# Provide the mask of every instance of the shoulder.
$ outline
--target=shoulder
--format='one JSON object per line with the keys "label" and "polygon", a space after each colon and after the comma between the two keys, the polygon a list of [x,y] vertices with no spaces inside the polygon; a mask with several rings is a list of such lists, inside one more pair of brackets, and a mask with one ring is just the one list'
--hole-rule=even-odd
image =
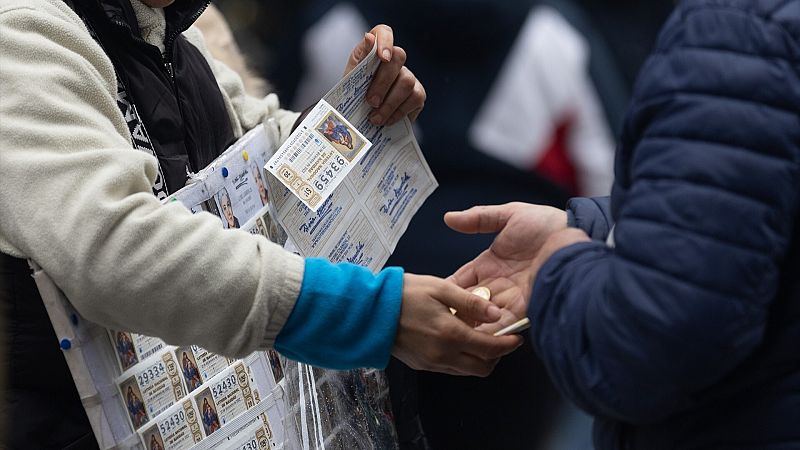
{"label": "shoulder", "polygon": [[[634,91],[634,105],[644,98],[681,92],[702,93],[716,97],[734,97],[761,104],[770,104],[794,111],[800,104],[800,91],[792,83],[797,77],[797,64],[800,60],[800,0],[687,0],[680,3],[663,27],[652,55],[645,64]],[[753,90],[754,85],[764,89]]]}
{"label": "shoulder", "polygon": [[63,0],[7,0],[0,4],[0,20],[4,25],[24,20],[35,20],[56,23],[61,22],[67,24],[71,23],[78,26],[82,26],[81,20]]}
{"label": "shoulder", "polygon": [[656,52],[664,51],[671,48],[690,46],[707,47],[753,55],[794,59],[800,58],[798,51],[798,42],[800,38],[800,0],[688,0],[681,2],[663,28],[656,46]]}
{"label": "shoulder", "polygon": [[[0,4],[0,38],[3,42],[0,52],[5,60],[6,69],[13,65],[14,69],[3,75],[7,77],[38,69],[45,72],[38,78],[47,78],[51,81],[63,81],[73,75],[81,77],[87,82],[110,93],[116,92],[116,80],[112,63],[100,46],[91,36],[80,17],[62,0],[4,0]],[[26,81],[20,76],[16,81],[24,85]],[[53,72],[49,70],[57,66],[62,70]]]}

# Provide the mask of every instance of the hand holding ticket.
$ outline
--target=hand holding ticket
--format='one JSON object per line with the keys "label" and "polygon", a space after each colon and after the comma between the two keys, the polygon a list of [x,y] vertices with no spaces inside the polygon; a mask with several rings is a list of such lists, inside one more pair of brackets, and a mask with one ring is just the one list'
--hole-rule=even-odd
{"label": "hand holding ticket", "polygon": [[274,175],[309,208],[316,212],[369,149],[373,145],[356,128],[324,100],[320,100],[307,116],[267,163],[266,169]]}

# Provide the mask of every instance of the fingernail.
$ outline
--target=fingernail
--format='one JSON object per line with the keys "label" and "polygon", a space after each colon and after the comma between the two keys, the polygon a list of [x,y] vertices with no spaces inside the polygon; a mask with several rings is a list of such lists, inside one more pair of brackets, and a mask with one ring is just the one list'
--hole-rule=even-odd
{"label": "fingernail", "polygon": [[379,108],[381,99],[378,95],[374,95],[370,97],[368,101],[370,105],[374,108]]}
{"label": "fingernail", "polygon": [[390,61],[391,59],[391,53],[388,49],[384,49],[382,53],[384,61]]}
{"label": "fingernail", "polygon": [[491,321],[492,320],[499,320],[501,317],[501,312],[499,308],[496,305],[492,304],[487,309],[487,313]]}
{"label": "fingernail", "polygon": [[370,117],[370,121],[374,124],[377,125],[381,125],[383,121],[383,117],[379,114],[374,114]]}

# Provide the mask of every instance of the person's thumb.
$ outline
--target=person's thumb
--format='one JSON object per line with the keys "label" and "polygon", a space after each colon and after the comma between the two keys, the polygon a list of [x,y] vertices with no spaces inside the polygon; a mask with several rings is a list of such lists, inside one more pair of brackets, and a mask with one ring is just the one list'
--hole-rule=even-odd
{"label": "person's thumb", "polygon": [[345,75],[349,72],[370,53],[375,43],[376,37],[374,34],[367,32],[362,40],[352,51],[347,63],[345,70]]}
{"label": "person's thumb", "polygon": [[459,318],[463,320],[471,321],[481,323],[494,322],[498,321],[502,317],[501,310],[494,304],[450,282],[444,282],[443,289],[435,296],[437,300],[446,306],[456,310]]}
{"label": "person's thumb", "polygon": [[514,207],[512,203],[502,205],[476,206],[464,211],[455,211],[447,212],[444,216],[444,220],[448,227],[456,231],[467,234],[486,233],[494,233],[503,229],[512,213]]}

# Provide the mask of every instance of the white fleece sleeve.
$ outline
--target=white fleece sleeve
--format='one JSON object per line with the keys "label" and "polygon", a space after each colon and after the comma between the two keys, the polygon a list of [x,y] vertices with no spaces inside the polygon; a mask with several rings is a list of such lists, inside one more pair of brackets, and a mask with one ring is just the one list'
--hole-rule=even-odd
{"label": "white fleece sleeve", "polygon": [[156,336],[172,344],[196,344],[228,356],[239,356],[271,345],[291,312],[299,291],[303,274],[303,260],[260,237],[238,230],[223,230],[218,218],[206,213],[193,215],[178,204],[162,206],[150,189],[157,171],[154,157],[132,149],[127,128],[115,102],[116,83],[112,65],[99,46],[91,39],[79,18],[60,1],[32,0],[8,0],[0,6],[0,175],[0,252],[35,260],[48,273],[84,317],[101,325]]}

